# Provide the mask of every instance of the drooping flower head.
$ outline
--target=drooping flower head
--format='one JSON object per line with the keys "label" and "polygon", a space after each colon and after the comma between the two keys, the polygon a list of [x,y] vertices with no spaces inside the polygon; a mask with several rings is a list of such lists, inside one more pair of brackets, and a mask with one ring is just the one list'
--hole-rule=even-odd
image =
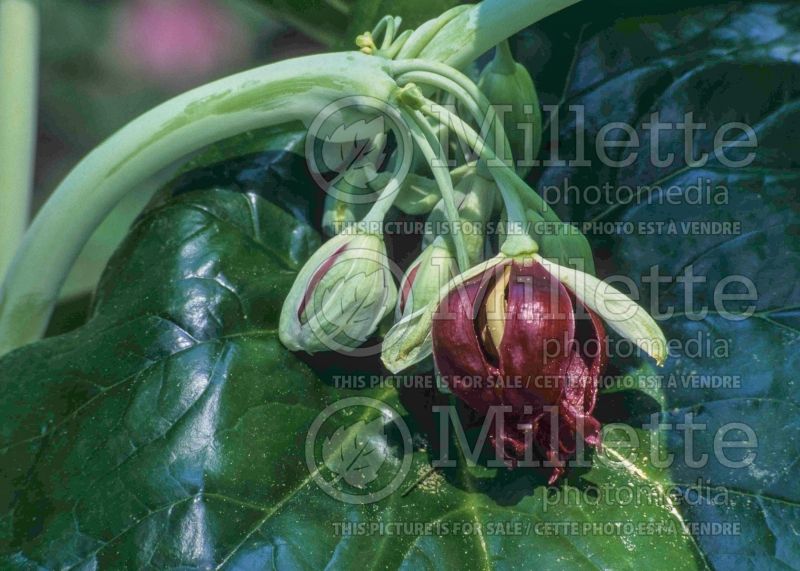
{"label": "drooping flower head", "polygon": [[599,381],[606,360],[604,321],[622,336],[631,340],[661,363],[666,357],[666,341],[660,329],[646,311],[625,295],[587,273],[548,261],[537,254],[523,259],[499,255],[453,279],[428,306],[404,317],[385,336],[382,360],[389,370],[396,373],[433,354],[438,371],[448,389],[475,411],[486,416],[493,406],[511,407],[499,436],[490,431],[496,447],[510,466],[534,452],[554,463],[551,484],[564,472],[563,463],[582,441],[591,446],[600,445],[600,423],[593,417]]}
{"label": "drooping flower head", "polygon": [[[502,433],[497,442],[494,430],[489,433],[496,447],[511,466],[524,456],[529,441],[549,460],[559,463],[575,451],[577,438],[598,446],[600,425],[592,416],[597,394],[598,380],[605,362],[605,331],[599,318],[537,261],[508,259],[448,292],[441,302],[433,323],[433,354],[439,374],[452,392],[479,413],[486,415],[491,407],[510,406],[512,411],[504,420]],[[552,479],[557,478],[563,468],[555,467]],[[526,441],[524,431],[531,431],[533,438]],[[551,412],[557,412],[556,422],[551,422]],[[554,423],[558,428],[558,434],[552,434]]]}

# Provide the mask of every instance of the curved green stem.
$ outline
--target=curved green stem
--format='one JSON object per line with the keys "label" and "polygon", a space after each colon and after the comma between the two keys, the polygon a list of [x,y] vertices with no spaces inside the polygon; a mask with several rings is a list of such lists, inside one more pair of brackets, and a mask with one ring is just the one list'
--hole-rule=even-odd
{"label": "curved green stem", "polygon": [[[445,209],[445,213],[452,228],[452,235],[456,250],[456,256],[460,271],[464,273],[469,267],[469,259],[463,237],[458,224],[459,218],[458,208],[455,203],[455,197],[453,185],[446,163],[446,155],[434,133],[427,121],[419,112],[410,112],[403,109],[403,114],[407,119],[413,140],[425,158],[440,189]],[[437,161],[442,163],[437,166]]]}
{"label": "curved green stem", "polygon": [[[467,76],[451,66],[438,62],[419,59],[411,59],[391,62],[389,71],[396,77],[412,73],[426,72],[440,77],[437,87],[450,91],[449,86],[454,84],[461,89],[452,91],[456,97],[473,100],[484,115],[489,115],[493,110],[489,101],[473,81]],[[468,97],[463,96],[463,92],[467,93]]]}
{"label": "curved green stem", "polygon": [[378,23],[372,31],[372,35],[375,39],[383,32],[382,44],[381,42],[380,50],[387,50],[394,41],[396,30],[399,26],[402,20],[398,17],[387,15],[386,14]]}
{"label": "curved green stem", "polygon": [[[470,145],[482,151],[482,158],[488,163],[490,172],[501,192],[506,209],[509,223],[517,225],[523,224],[517,228],[528,228],[527,223],[531,218],[531,212],[540,220],[563,227],[572,227],[568,224],[564,224],[542,198],[520,178],[514,170],[501,161],[493,161],[493,151],[483,143],[478,135],[471,127],[456,116],[443,109],[439,115],[445,115],[448,124],[457,134],[461,134]],[[579,259],[584,261],[581,269],[594,275],[594,265],[589,244],[583,234],[574,229],[574,233],[566,234],[557,241],[549,240],[547,248],[553,247],[564,254],[562,262],[567,265],[571,265],[571,260]],[[539,245],[533,237],[525,232],[508,235],[501,248],[502,252],[508,256],[525,255],[537,252]],[[422,106],[422,111],[434,116],[438,114],[429,103]]]}
{"label": "curved green stem", "polygon": [[503,145],[503,152],[501,156],[508,157],[512,156],[509,140],[505,132],[502,121],[498,121],[496,112],[494,107],[480,89],[469,77],[457,70],[445,64],[420,60],[408,60],[392,64],[391,69],[393,73],[398,74],[397,78],[398,84],[415,77],[421,83],[432,85],[454,95],[470,111],[482,133],[487,133],[486,142],[496,148],[497,141],[496,132],[500,132],[500,139]]}
{"label": "curved green stem", "polygon": [[450,79],[435,73],[426,71],[412,71],[403,73],[396,78],[397,84],[402,87],[410,83],[427,85],[439,89],[460,103],[469,111],[473,118],[477,123],[481,122],[486,114],[480,107],[476,100],[463,88]]}
{"label": "curved green stem", "polygon": [[381,50],[380,55],[382,55],[388,59],[394,59],[403,47],[412,34],[412,30],[405,30],[397,36],[391,44],[385,50]]}
{"label": "curved green stem", "polygon": [[36,122],[39,22],[37,3],[31,0],[0,0],[0,279],[4,274],[21,242],[29,220],[33,178]]}
{"label": "curved green stem", "polygon": [[517,198],[515,202],[519,201],[527,207],[537,211],[548,221],[561,222],[552,210],[541,197],[521,180],[514,170],[503,161],[499,160],[494,152],[477,133],[472,127],[446,109],[431,102],[422,108],[423,112],[439,120],[443,117],[453,130],[463,138],[487,163],[492,174],[499,186],[505,185],[513,189]]}
{"label": "curved green stem", "polygon": [[[388,191],[384,190],[378,197],[373,205],[361,221],[362,224],[368,227],[382,223],[393,204],[399,193],[398,190]],[[400,181],[395,177],[393,177],[385,184],[384,189],[397,187],[399,189]]]}
{"label": "curved green stem", "polygon": [[121,198],[155,173],[204,146],[248,130],[298,120],[308,122],[331,103],[348,96],[368,96],[387,101],[397,86],[386,72],[386,60],[355,53],[341,53],[306,57],[286,61],[241,73],[196,89],[163,104],[132,122],[91,153],[68,175],[39,213],[25,237],[0,290],[0,354],[40,337],[45,329],[60,288],[82,246],[105,216]]}
{"label": "curved green stem", "polygon": [[485,0],[470,9],[460,13],[439,29],[431,41],[415,56],[420,58],[442,62],[456,68],[462,68],[503,40],[556,12],[576,3],[581,0]]}

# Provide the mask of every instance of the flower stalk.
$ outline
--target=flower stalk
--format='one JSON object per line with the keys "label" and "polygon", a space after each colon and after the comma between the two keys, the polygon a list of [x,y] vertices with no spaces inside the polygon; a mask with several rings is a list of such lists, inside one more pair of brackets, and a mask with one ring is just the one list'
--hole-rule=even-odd
{"label": "flower stalk", "polygon": [[413,140],[424,156],[439,187],[447,216],[453,227],[452,239],[455,245],[459,269],[463,272],[469,268],[469,259],[463,237],[458,227],[459,215],[455,200],[455,193],[449,171],[446,165],[446,157],[441,145],[426,120],[419,112],[404,110],[403,114],[408,122]]}
{"label": "flower stalk", "polygon": [[9,265],[28,225],[33,180],[36,126],[39,20],[37,3],[31,0],[0,0],[0,127],[0,216],[0,280]]}

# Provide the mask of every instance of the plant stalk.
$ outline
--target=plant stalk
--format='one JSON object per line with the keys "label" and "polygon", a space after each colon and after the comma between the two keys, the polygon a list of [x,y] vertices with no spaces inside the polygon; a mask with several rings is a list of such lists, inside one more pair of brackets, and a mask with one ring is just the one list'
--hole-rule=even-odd
{"label": "plant stalk", "polygon": [[408,121],[412,137],[426,160],[439,188],[444,205],[447,218],[452,230],[451,234],[456,251],[456,256],[460,272],[466,272],[470,268],[469,259],[461,228],[459,225],[460,217],[458,209],[455,203],[455,193],[450,173],[446,165],[447,158],[441,145],[426,120],[419,112],[411,111],[403,111]]}
{"label": "plant stalk", "polygon": [[0,0],[0,280],[4,274],[21,242],[29,220],[33,180],[35,149],[39,29],[39,18],[37,6],[32,0]]}
{"label": "plant stalk", "polygon": [[551,15],[580,1],[581,0],[484,0],[471,9],[460,14],[447,23],[417,57],[444,63],[456,68],[462,68],[499,43],[525,28]]}
{"label": "plant stalk", "polygon": [[[440,121],[443,119],[457,135],[476,151],[487,164],[490,172],[495,181],[503,199],[509,222],[519,229],[525,228],[527,220],[523,202],[513,181],[518,178],[515,172],[509,167],[498,160],[496,154],[476,132],[466,123],[443,107],[437,105],[435,110],[431,101],[421,107],[423,113]],[[524,233],[509,235],[502,249],[504,253],[510,256],[532,253],[538,251],[538,246],[531,237]]]}

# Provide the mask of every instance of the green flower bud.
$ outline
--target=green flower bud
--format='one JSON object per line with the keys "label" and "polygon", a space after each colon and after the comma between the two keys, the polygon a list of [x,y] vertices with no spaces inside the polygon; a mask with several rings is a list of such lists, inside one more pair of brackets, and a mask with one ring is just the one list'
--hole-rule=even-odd
{"label": "green flower bud", "polygon": [[331,194],[327,194],[325,200],[325,205],[322,222],[323,232],[330,237],[343,232],[350,228],[354,227],[367,213],[371,205],[364,203],[354,203],[350,201],[343,200]]}
{"label": "green flower bud", "polygon": [[355,41],[356,45],[360,50],[363,54],[370,55],[377,50],[372,33],[366,30],[365,32],[357,36]]}
{"label": "green flower bud", "polygon": [[395,308],[397,293],[383,237],[373,234],[348,231],[329,240],[309,259],[300,271],[283,305],[279,327],[279,335],[283,345],[292,350],[304,350],[310,353],[328,350],[338,350],[356,348],[365,342],[375,331],[382,319]]}
{"label": "green flower bud", "polygon": [[[511,148],[515,165],[524,159],[529,160],[535,158],[538,154],[541,143],[542,131],[542,119],[538,96],[532,78],[526,69],[514,60],[507,42],[503,41],[496,47],[494,59],[483,69],[478,82],[479,87],[494,106],[498,114],[498,119],[502,117],[504,126]],[[528,171],[528,167],[517,167],[518,174],[523,178]],[[521,127],[517,125],[530,125],[530,127]],[[509,161],[512,157],[503,157]]]}
{"label": "green flower bud", "polygon": [[[459,211],[461,229],[470,263],[474,264],[483,260],[484,256],[485,230],[485,223],[490,217],[493,209],[495,198],[495,188],[493,183],[478,175],[473,174],[464,177],[456,186],[455,195],[455,201]],[[427,219],[428,226],[434,230],[434,234],[426,234],[422,241],[423,248],[431,245],[439,234],[448,234],[453,231],[447,227],[447,217],[443,201],[439,201]]]}
{"label": "green flower bud", "polygon": [[401,281],[400,292],[396,313],[399,319],[422,308],[437,299],[441,288],[458,275],[458,267],[456,259],[447,242],[441,237],[437,237],[417,258],[409,267]]}
{"label": "green flower bud", "polygon": [[409,173],[403,181],[398,192],[397,197],[393,205],[406,214],[413,215],[420,215],[430,213],[441,199],[441,195],[438,186],[434,180],[414,173]]}

